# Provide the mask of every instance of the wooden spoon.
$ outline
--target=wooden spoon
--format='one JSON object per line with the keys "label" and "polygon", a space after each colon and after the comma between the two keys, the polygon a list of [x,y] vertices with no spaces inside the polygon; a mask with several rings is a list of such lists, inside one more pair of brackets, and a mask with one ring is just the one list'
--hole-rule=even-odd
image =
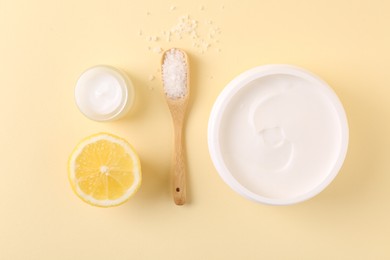
{"label": "wooden spoon", "polygon": [[[187,54],[182,50],[175,48],[164,51],[162,56],[161,65],[162,69],[161,70],[164,88],[165,97],[173,120],[174,132],[174,146],[172,167],[173,185],[173,194],[174,202],[178,205],[183,205],[186,201],[186,165],[185,161],[183,129],[185,119],[186,111],[188,105],[190,89],[189,88],[189,66]],[[182,61],[184,65],[179,67],[178,71],[173,70],[174,66],[170,66],[170,68],[164,70],[164,64],[169,62],[166,58],[166,56],[174,52],[177,54],[182,53]],[[179,96],[172,95],[172,89],[168,89],[164,77],[174,77],[173,81],[181,79],[181,84],[179,90],[184,87],[184,94]],[[185,75],[182,75],[184,71]],[[176,75],[177,72],[180,75]]]}

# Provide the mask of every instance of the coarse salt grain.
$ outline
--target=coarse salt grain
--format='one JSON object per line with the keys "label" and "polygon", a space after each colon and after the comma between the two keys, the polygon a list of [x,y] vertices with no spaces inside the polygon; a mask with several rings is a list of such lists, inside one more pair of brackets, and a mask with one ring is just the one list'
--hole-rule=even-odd
{"label": "coarse salt grain", "polygon": [[174,99],[178,99],[182,98],[187,95],[188,90],[187,87],[187,65],[185,57],[182,51],[175,49],[171,49],[165,53],[164,60],[162,66],[162,74],[164,90],[165,94],[170,98]]}
{"label": "coarse salt grain", "polygon": [[149,36],[148,40],[150,41],[154,41],[154,42],[159,40],[160,39],[156,36]]}
{"label": "coarse salt grain", "polygon": [[[192,45],[199,53],[203,53],[207,52],[211,47],[212,49],[211,43],[218,43],[218,34],[222,33],[219,27],[211,26],[215,23],[211,20],[207,20],[203,23],[200,23],[189,15],[186,14],[179,17],[177,23],[169,29],[163,30],[161,31],[160,35],[152,35],[145,38],[151,43],[161,41],[170,42],[187,38],[191,39]],[[155,53],[160,53],[160,49],[150,47],[149,50]],[[207,35],[201,33],[207,29],[208,33]],[[202,25],[206,25],[207,28],[202,29]]]}
{"label": "coarse salt grain", "polygon": [[159,54],[163,51],[161,47],[155,47],[151,50],[155,53],[158,53]]}

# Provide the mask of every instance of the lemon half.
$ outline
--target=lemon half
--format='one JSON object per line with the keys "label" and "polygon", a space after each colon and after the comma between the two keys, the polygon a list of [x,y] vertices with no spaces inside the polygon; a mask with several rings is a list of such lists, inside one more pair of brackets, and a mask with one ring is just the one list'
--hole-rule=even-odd
{"label": "lemon half", "polygon": [[69,158],[68,171],[69,180],[74,191],[81,199],[90,204],[95,206],[106,207],[116,206],[125,202],[136,192],[140,185],[142,177],[140,161],[134,149],[126,140],[108,133],[100,133],[87,137],[78,144]]}

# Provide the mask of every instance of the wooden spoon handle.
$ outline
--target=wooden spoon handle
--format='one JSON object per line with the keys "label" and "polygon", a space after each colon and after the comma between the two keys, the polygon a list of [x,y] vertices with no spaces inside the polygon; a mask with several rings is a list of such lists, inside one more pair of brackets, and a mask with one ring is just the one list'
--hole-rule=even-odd
{"label": "wooden spoon handle", "polygon": [[176,205],[181,205],[185,204],[186,200],[186,169],[184,149],[184,145],[182,135],[182,131],[181,127],[176,127],[175,132],[174,150],[173,163],[173,195],[174,201]]}

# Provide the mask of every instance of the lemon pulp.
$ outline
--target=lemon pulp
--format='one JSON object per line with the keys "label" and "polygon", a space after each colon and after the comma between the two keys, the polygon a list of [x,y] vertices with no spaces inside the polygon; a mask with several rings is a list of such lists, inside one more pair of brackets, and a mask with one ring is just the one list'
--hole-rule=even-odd
{"label": "lemon pulp", "polygon": [[139,159],[135,151],[129,143],[123,139],[107,133],[101,133],[86,138],[78,144],[69,159],[69,177],[73,190],[83,200],[92,205],[105,207],[114,206],[121,204],[130,198],[136,191],[141,183],[141,169]]}

